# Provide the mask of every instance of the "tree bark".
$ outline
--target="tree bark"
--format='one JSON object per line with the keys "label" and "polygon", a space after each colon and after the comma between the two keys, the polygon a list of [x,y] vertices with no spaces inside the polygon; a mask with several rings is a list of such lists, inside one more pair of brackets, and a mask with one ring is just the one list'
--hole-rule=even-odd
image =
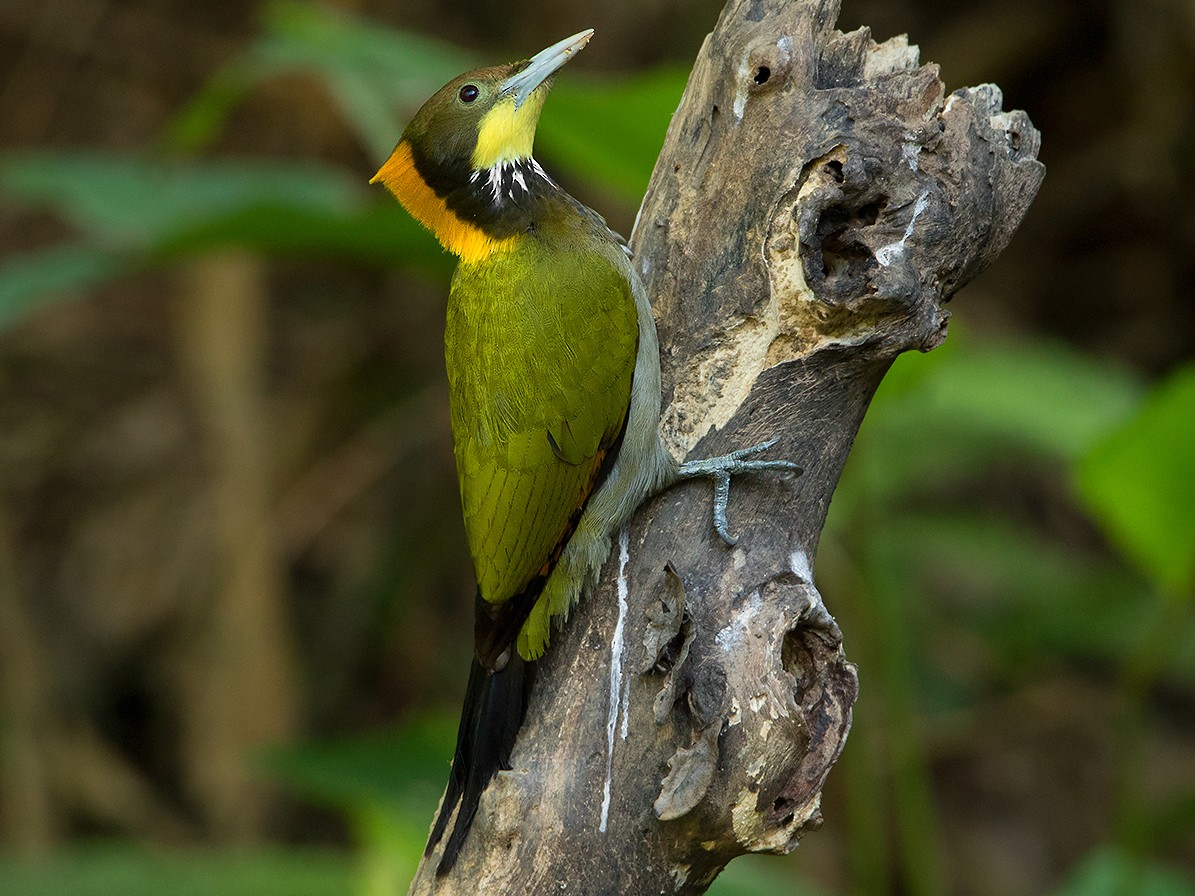
{"label": "tree bark", "polygon": [[771,456],[793,458],[806,468],[801,478],[763,474],[734,480],[728,519],[739,544],[728,549],[711,529],[711,488],[700,482],[675,487],[647,503],[618,538],[600,585],[573,614],[543,659],[509,772],[500,773],[486,793],[457,866],[440,881],[425,861],[411,887],[411,894],[532,893],[609,894],[702,893],[728,861],[746,852],[787,852],[818,822],[821,786],[845,743],[858,684],[836,625],[814,585],[813,561],[831,495],[873,392],[897,353],[932,349],[945,339],[949,297],[999,255],[1020,223],[1043,177],[1038,135],[1024,112],[1002,112],[1000,90],[990,84],[945,95],[936,65],[918,65],[918,49],[901,36],[877,45],[866,28],[845,35],[834,29],[839,0],[731,0],[700,52],[666,139],[635,228],[636,263],[652,295],[660,332],[665,395],[662,434],[676,455],[709,456],[779,436]]}

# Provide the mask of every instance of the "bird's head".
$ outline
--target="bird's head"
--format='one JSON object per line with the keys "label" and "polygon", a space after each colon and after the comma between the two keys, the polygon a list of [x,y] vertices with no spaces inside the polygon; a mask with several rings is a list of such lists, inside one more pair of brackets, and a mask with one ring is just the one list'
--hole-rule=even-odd
{"label": "bird's head", "polygon": [[[396,147],[371,182],[382,182],[415,218],[432,230],[447,248],[466,259],[492,251],[493,233],[477,235],[471,231],[485,229],[487,215],[482,200],[485,186],[499,181],[502,168],[530,162],[535,132],[553,74],[586,45],[593,33],[592,28],[558,42],[529,59],[513,64],[476,69],[452,80],[427,100],[409,123]],[[493,201],[501,199],[495,189]]]}

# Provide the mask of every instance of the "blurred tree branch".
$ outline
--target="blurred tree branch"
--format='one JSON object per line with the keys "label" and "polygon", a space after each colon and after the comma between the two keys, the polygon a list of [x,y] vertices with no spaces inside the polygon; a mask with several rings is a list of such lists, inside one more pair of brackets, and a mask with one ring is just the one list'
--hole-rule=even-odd
{"label": "blurred tree branch", "polygon": [[45,746],[53,724],[53,712],[49,704],[51,692],[33,624],[26,611],[22,584],[7,507],[0,505],[0,838],[22,850],[44,849],[52,843],[58,831],[52,803],[51,769]]}
{"label": "blurred tree branch", "polygon": [[213,561],[211,602],[196,608],[195,642],[189,645],[183,689],[188,706],[184,736],[190,784],[216,837],[233,842],[253,841],[263,835],[270,810],[268,791],[251,775],[250,760],[253,749],[291,737],[298,728],[301,706],[293,627],[285,600],[284,573],[274,536],[272,506],[274,475],[264,380],[268,304],[262,262],[249,254],[226,252],[204,256],[184,268],[177,317],[178,350],[195,403],[202,436],[199,457],[211,467]]}

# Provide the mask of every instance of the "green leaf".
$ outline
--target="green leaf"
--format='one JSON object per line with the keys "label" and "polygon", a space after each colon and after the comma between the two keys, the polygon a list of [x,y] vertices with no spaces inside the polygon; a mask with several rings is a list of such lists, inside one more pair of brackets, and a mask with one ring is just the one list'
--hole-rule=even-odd
{"label": "green leaf", "polygon": [[1104,848],[1087,857],[1078,867],[1067,882],[1055,892],[1055,896],[1122,896],[1127,893],[1136,896],[1195,896],[1195,882],[1190,875],[1145,859],[1135,859],[1111,848]]}
{"label": "green leaf", "polygon": [[358,185],[343,172],[311,164],[216,161],[182,163],[176,160],[113,156],[82,152],[12,154],[0,160],[0,186],[8,193],[40,206],[51,208],[105,244],[131,249],[147,249],[171,240],[188,229],[205,225],[217,218],[257,207],[302,213],[343,216],[360,210],[367,202],[364,179]]}
{"label": "green leaf", "polygon": [[431,83],[436,88],[474,63],[473,54],[427,35],[399,30],[327,6],[283,0],[269,4],[265,18],[264,56],[280,64],[328,67],[337,70],[391,76],[387,88],[400,98],[410,92],[392,82]]}
{"label": "green leaf", "polygon": [[24,315],[53,300],[75,296],[96,286],[128,268],[131,262],[126,257],[101,248],[84,245],[69,245],[10,259],[0,266],[0,328],[7,326]]}
{"label": "green leaf", "polygon": [[362,892],[367,896],[392,896],[405,892],[416,873],[423,853],[436,802],[418,817],[383,807],[359,806],[347,810],[354,832],[359,863],[362,873]]}
{"label": "green leaf", "polygon": [[[903,424],[914,430],[921,428],[917,416],[942,429],[949,429],[974,439],[995,439],[1003,446],[1011,445],[1043,456],[1068,459],[1078,457],[1109,430],[1129,417],[1142,391],[1133,375],[1111,364],[1077,352],[1062,345],[1041,340],[1004,344],[974,344],[964,339],[943,355],[937,367],[908,386],[896,410]],[[921,359],[910,355],[898,360],[897,366],[917,363]],[[883,403],[883,387],[877,397]]]}
{"label": "green leaf", "polygon": [[1130,417],[1143,391],[1135,376],[1128,371],[1046,341],[979,345],[957,332],[943,347],[927,355],[907,354],[897,359],[874,398],[834,499],[827,528],[848,525],[863,503],[871,507],[903,502],[911,493],[924,492],[927,483],[967,481],[983,475],[995,465],[1015,461],[1059,470]]}
{"label": "green leaf", "polygon": [[0,893],[33,896],[156,896],[166,893],[176,896],[342,896],[355,890],[356,874],[349,860],[341,855],[304,850],[275,850],[248,852],[150,852],[121,845],[61,852],[39,859],[0,858]]}
{"label": "green leaf", "polygon": [[1157,386],[1133,419],[1092,449],[1077,467],[1077,485],[1079,494],[1097,520],[1131,560],[1164,589],[1173,594],[1186,596],[1195,584],[1195,382],[1195,365],[1188,365]]}
{"label": "green leaf", "polygon": [[707,891],[708,896],[816,896],[824,891],[799,878],[793,857],[747,855],[733,860],[716,879]]}
{"label": "green leaf", "polygon": [[426,36],[387,28],[344,12],[310,4],[283,2],[273,4],[267,9],[264,35],[245,53],[216,74],[171,125],[168,138],[176,148],[198,149],[213,138],[231,110],[252,88],[267,80],[288,75],[312,75],[324,86],[373,158],[382,159],[390,151],[407,119],[424,100],[446,82],[475,64],[468,52]]}
{"label": "green leaf", "polygon": [[[1019,520],[964,510],[942,509],[934,513],[904,512],[896,525],[878,526],[867,538],[884,559],[884,584],[915,596],[909,608],[918,628],[934,632],[925,640],[945,647],[949,657],[951,644],[961,644],[974,656],[994,665],[1003,678],[1021,682],[1043,674],[1042,669],[1070,656],[1082,662],[1119,663],[1134,655],[1149,636],[1153,594],[1142,577],[1109,560],[1041,535]],[[1195,619],[1180,636],[1187,649],[1177,652],[1170,672],[1188,682],[1195,681],[1191,647],[1195,649]],[[954,679],[959,672],[947,663],[933,672],[938,682]]]}
{"label": "green leaf", "polygon": [[264,755],[262,761],[267,772],[293,790],[311,799],[339,808],[383,807],[405,818],[417,820],[424,834],[447,778],[453,751],[457,720],[456,714],[429,714],[412,720],[397,730],[326,742],[290,745],[277,748]]}
{"label": "green leaf", "polygon": [[218,135],[234,109],[245,99],[255,85],[266,77],[266,73],[258,70],[245,56],[231,61],[212,75],[200,90],[168,123],[161,138],[161,143],[168,151],[191,154],[206,149]]}
{"label": "green leaf", "polygon": [[296,255],[305,258],[320,256],[349,260],[381,267],[416,265],[449,275],[453,258],[442,250],[435,238],[422,228],[394,202],[384,199],[352,214],[271,207],[251,207],[198,223],[176,234],[158,248],[166,258],[196,253],[214,247],[237,247],[279,256]]}
{"label": "green leaf", "polygon": [[418,865],[433,816],[449,772],[457,724],[456,713],[428,714],[408,721],[399,729],[352,738],[277,747],[264,755],[261,762],[266,772],[300,795],[344,812],[351,822],[359,849],[364,878],[364,892],[371,896],[397,892],[409,882]]}
{"label": "green leaf", "polygon": [[402,32],[313,5],[294,3],[279,3],[271,7],[267,17],[267,36],[256,52],[257,63],[264,71],[305,70],[319,72],[370,152],[380,159],[393,147],[407,116],[440,86],[473,65],[470,54],[426,36]]}
{"label": "green leaf", "polygon": [[333,257],[386,267],[409,263],[446,274],[451,261],[432,238],[386,195],[370,196],[363,181],[358,184],[339,171],[318,166],[252,162],[177,161],[80,153],[13,155],[0,160],[0,184],[7,192],[56,211],[82,228],[96,245],[81,244],[9,260],[0,270],[0,327],[41,303],[76,290],[88,290],[135,266],[164,262],[216,248],[234,247],[274,254]]}

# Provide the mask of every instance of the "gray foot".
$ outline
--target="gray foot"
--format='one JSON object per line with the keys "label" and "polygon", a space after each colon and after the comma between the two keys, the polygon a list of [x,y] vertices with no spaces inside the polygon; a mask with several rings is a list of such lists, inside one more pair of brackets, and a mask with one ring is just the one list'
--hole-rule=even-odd
{"label": "gray foot", "polygon": [[752,456],[762,452],[778,443],[776,438],[717,457],[687,462],[681,465],[677,476],[682,479],[702,477],[713,479],[715,486],[713,513],[715,530],[726,544],[732,546],[737,543],[737,539],[729,534],[726,516],[731,477],[737,474],[760,471],[779,471],[800,475],[803,471],[799,465],[787,460],[748,460]]}

